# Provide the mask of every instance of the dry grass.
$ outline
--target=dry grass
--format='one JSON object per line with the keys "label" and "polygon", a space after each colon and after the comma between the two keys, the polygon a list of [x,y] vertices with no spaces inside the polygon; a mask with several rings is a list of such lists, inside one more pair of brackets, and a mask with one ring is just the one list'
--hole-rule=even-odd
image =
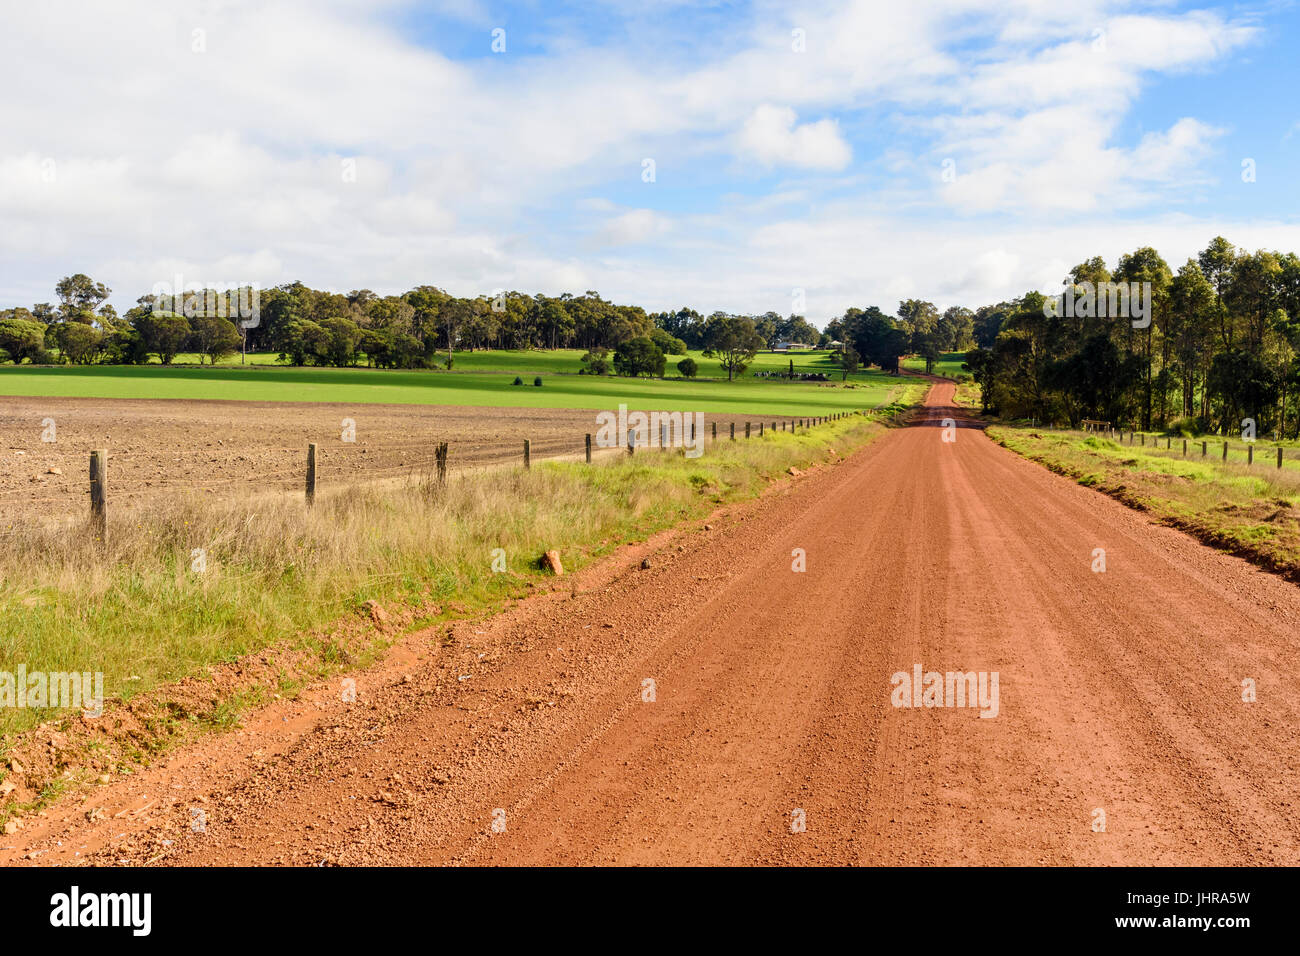
{"label": "dry grass", "polygon": [[[91,544],[87,528],[17,528],[0,540],[0,659],[4,670],[103,672],[106,695],[123,699],[287,639],[310,645],[313,631],[354,613],[368,600],[443,607],[443,617],[482,611],[524,591],[542,573],[535,564],[545,549],[559,549],[567,567],[580,566],[610,549],[711,509],[723,501],[757,494],[771,476],[824,457],[829,444],[843,451],[874,439],[885,426],[853,416],[798,435],[770,432],[763,440],[720,441],[698,459],[652,450],[586,464],[553,462],[451,477],[444,487],[427,478],[398,487],[353,489],[320,495],[312,509],[289,497],[221,505],[194,496],[159,499],[137,514],[111,514],[104,545]],[[47,711],[0,708],[0,734],[21,730],[53,716]],[[505,549],[508,574],[492,572],[493,549]],[[205,552],[206,571],[193,570],[196,548]]]}

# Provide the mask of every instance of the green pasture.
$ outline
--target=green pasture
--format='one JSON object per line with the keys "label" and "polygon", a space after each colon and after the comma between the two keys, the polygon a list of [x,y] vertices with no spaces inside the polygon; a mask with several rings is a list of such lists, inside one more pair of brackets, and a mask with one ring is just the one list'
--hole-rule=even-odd
{"label": "green pasture", "polygon": [[[942,353],[939,359],[934,363],[933,374],[956,379],[960,375],[964,374],[969,376],[970,372],[964,372],[962,366],[965,361],[965,352]],[[912,371],[925,372],[925,358],[914,355],[903,358],[900,363],[901,367]]]}
{"label": "green pasture", "polygon": [[[246,366],[186,367],[164,366],[0,366],[0,396],[65,397],[116,399],[166,399],[459,405],[495,407],[610,408],[625,402],[631,410],[675,409],[726,414],[820,415],[834,411],[872,408],[884,402],[903,382],[878,370],[852,375],[850,383],[805,383],[746,376],[732,383],[724,380],[639,379],[547,373],[545,369],[522,370],[525,385],[515,386],[513,372],[461,371],[462,358],[504,361],[501,353],[457,353],[456,371],[423,370],[407,371],[360,368],[294,368],[257,363]],[[529,356],[533,361],[558,361],[553,352],[504,353]],[[542,388],[531,384],[538,373],[542,374]]]}

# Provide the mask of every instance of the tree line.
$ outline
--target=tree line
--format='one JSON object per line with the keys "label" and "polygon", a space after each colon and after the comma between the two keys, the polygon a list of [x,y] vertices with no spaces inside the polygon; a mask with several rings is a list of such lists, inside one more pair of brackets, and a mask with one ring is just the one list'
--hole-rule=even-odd
{"label": "tree line", "polygon": [[57,282],[58,302],[0,310],[0,361],[87,364],[172,363],[179,354],[193,352],[212,364],[242,350],[276,352],[288,364],[396,368],[451,367],[455,350],[558,348],[587,348],[583,371],[595,374],[662,374],[667,356],[684,354],[688,348],[718,351],[729,376],[740,373],[756,351],[786,341],[812,345],[828,338],[800,316],[736,316],[719,311],[707,317],[687,307],[675,312],[647,313],[642,307],[612,303],[593,291],[552,297],[509,292],[463,299],[426,284],[400,295],[380,296],[365,288],[341,294],[317,290],[295,281],[267,290],[195,289],[177,294],[145,294],[122,316],[107,302],[112,290],[81,273]]}
{"label": "tree line", "polygon": [[[1251,418],[1259,434],[1300,437],[1300,262],[1295,253],[1239,249],[1220,236],[1174,272],[1152,247],[1121,255],[1112,269],[1098,256],[1071,268],[1057,297],[1031,291],[1018,298],[973,309],[957,306],[941,311],[928,300],[904,299],[892,316],[875,306],[848,309],[820,331],[800,316],[703,314],[689,308],[655,313],[605,300],[596,291],[553,297],[512,292],[461,299],[433,286],[420,286],[401,295],[381,296],[364,289],[338,295],[293,282],[260,292],[256,321],[232,320],[246,303],[246,289],[144,296],[122,317],[107,303],[111,290],[81,273],[61,279],[54,288],[59,301],[0,311],[0,362],[171,363],[180,352],[196,352],[212,363],[242,349],[277,352],[292,365],[367,365],[391,368],[450,367],[456,350],[583,347],[581,373],[663,376],[669,359],[696,348],[717,359],[730,379],[744,373],[757,352],[783,341],[834,348],[842,377],[871,364],[897,374],[902,355],[920,355],[929,371],[943,352],[965,352],[965,366],[980,386],[985,410],[1008,417],[1077,424],[1085,417],[1133,427],[1229,433]],[[1150,290],[1141,319],[1113,312],[1115,287]],[[696,362],[684,357],[676,363],[678,373],[691,378]]]}

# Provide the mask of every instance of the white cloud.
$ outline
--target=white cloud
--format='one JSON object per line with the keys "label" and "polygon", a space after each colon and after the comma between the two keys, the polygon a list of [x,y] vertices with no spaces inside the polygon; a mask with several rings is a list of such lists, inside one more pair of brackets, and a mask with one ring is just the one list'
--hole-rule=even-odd
{"label": "white cloud", "polygon": [[649,209],[636,209],[621,214],[608,221],[602,229],[597,233],[594,245],[600,247],[633,244],[664,236],[671,231],[671,222],[668,218]]}
{"label": "white cloud", "polygon": [[[667,45],[629,54],[631,38],[592,45],[576,34],[553,38],[560,55],[529,55],[513,31],[508,55],[481,57],[459,61],[414,44],[386,18],[409,12],[405,2],[274,0],[160,8],[153,0],[47,1],[8,9],[0,49],[9,77],[0,116],[0,306],[48,300],[59,276],[82,270],[114,287],[119,308],[175,272],[268,285],[296,278],[325,287],[399,291],[429,281],[466,295],[501,286],[554,293],[592,288],[653,307],[692,301],[702,308],[783,308],[792,286],[806,287],[813,316],[886,298],[913,282],[909,295],[949,295],[971,303],[1015,292],[1053,242],[1058,258],[1074,239],[1041,228],[1041,218],[1091,210],[1138,210],[1198,182],[1218,132],[1192,114],[1126,145],[1119,138],[1148,77],[1218,65],[1255,36],[1251,29],[1211,13],[1127,13],[1117,0],[1012,0],[994,10],[980,0],[809,2],[793,7],[764,2],[717,45],[680,33],[689,55]],[[481,28],[497,13],[477,0],[444,0],[443,13]],[[683,201],[690,214],[653,208],[660,191]],[[640,183],[642,158],[657,159],[658,184]],[[1106,251],[1126,232],[1084,232]],[[664,20],[662,8],[633,4],[631,16]],[[938,245],[955,265],[937,273],[931,256]],[[205,29],[206,53],[191,53],[193,29]],[[805,29],[806,51],[791,49],[790,29]],[[940,162],[955,160],[956,182],[941,181]],[[342,161],[355,159],[355,182],[341,176]],[[1094,50],[1093,28],[1105,30],[1105,51]]]}
{"label": "white cloud", "polygon": [[765,104],[758,107],[746,121],[738,139],[741,152],[752,157],[765,166],[784,165],[823,170],[839,170],[847,166],[853,155],[840,134],[836,122],[829,119],[797,125],[797,115],[793,109]]}

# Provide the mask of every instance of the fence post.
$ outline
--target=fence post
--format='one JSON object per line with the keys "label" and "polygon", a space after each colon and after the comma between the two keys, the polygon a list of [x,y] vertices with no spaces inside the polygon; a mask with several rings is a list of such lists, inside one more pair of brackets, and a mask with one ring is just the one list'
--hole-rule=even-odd
{"label": "fence post", "polygon": [[1187,449],[1188,445],[1185,437],[1182,442],[1182,454],[1184,458],[1187,456]]}
{"label": "fence post", "polygon": [[1171,449],[1171,436],[1167,436],[1166,442],[1166,446],[1167,450]]}
{"label": "fence post", "polygon": [[523,455],[524,467],[529,470],[531,466],[530,455],[530,440],[525,439],[523,445]]}
{"label": "fence post", "polygon": [[106,543],[106,450],[96,450],[91,452],[89,464],[89,476],[92,524],[95,535],[101,544]]}
{"label": "fence post", "polygon": [[1277,451],[1277,468],[1281,469],[1283,466],[1283,448],[1280,446],[1278,446]]}
{"label": "fence post", "polygon": [[1228,456],[1228,443],[1225,441],[1223,444],[1222,460],[1226,463]]}
{"label": "fence post", "polygon": [[1253,444],[1247,444],[1248,460],[1247,464],[1252,466],[1253,462]]}
{"label": "fence post", "polygon": [[585,436],[585,457],[586,463],[590,464],[592,460],[592,435],[588,433]]}
{"label": "fence post", "polygon": [[629,429],[628,434],[628,441],[627,448],[629,456],[633,455],[635,450],[635,432]]}
{"label": "fence post", "polygon": [[746,421],[745,426],[745,438],[748,439],[751,437],[751,423]]}
{"label": "fence post", "polygon": [[306,501],[309,506],[314,504],[317,475],[317,443],[309,443],[308,448],[305,491]]}
{"label": "fence post", "polygon": [[717,439],[717,425],[716,421],[711,422],[711,427],[712,431],[711,440],[716,443]]}
{"label": "fence post", "polygon": [[764,423],[760,421],[759,426],[759,437],[763,437],[764,433]]}
{"label": "fence post", "polygon": [[1207,457],[1208,449],[1208,441],[1202,441],[1202,455],[1203,459]]}
{"label": "fence post", "polygon": [[438,484],[446,484],[448,449],[448,442],[442,442],[437,447],[435,454]]}

